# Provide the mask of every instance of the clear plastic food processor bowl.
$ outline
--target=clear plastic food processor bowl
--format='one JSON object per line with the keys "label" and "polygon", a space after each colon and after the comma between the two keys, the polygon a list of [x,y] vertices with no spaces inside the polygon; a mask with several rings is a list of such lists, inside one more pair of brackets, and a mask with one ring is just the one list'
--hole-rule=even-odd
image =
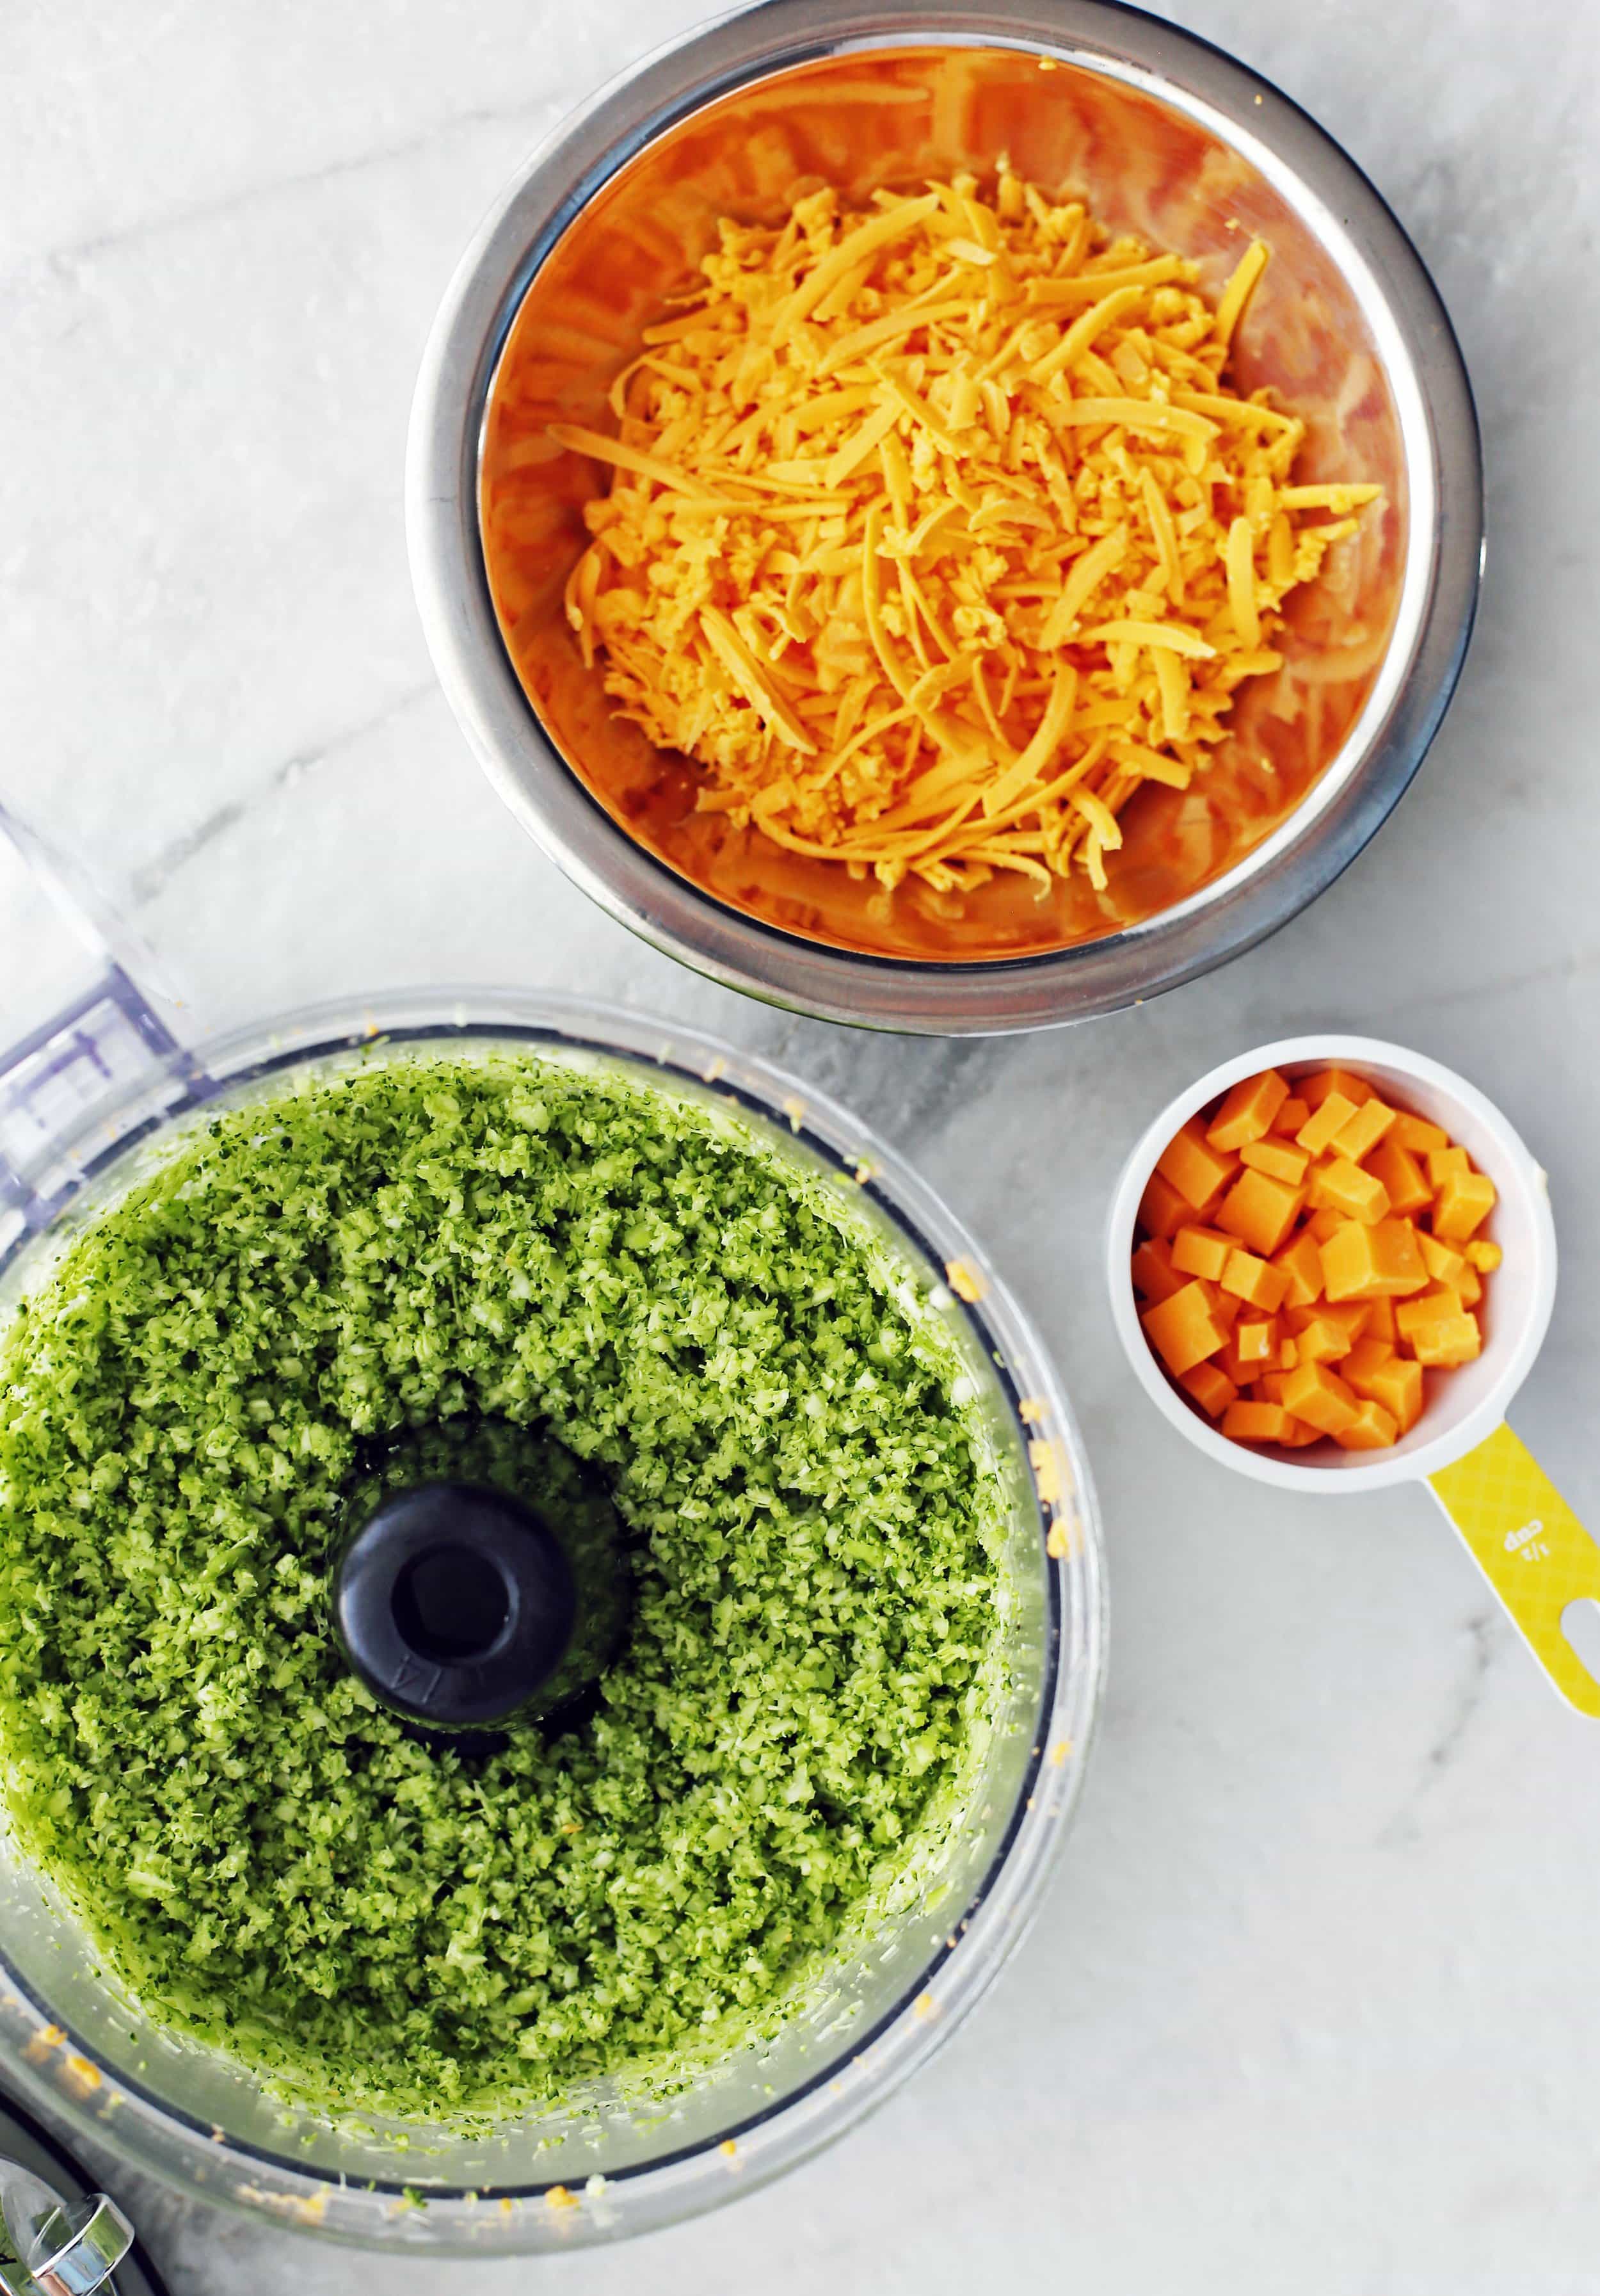
{"label": "clear plastic food processor bowl", "polygon": [[105,1978],[86,1939],[0,1836],[0,2044],[21,2086],[126,2159],[215,2202],[258,2210],[352,2243],[473,2252],[561,2248],[657,2226],[732,2198],[808,2155],[850,2128],[931,2054],[979,1997],[1028,1925],[1077,1800],[1099,1693],[1104,1628],[1097,1518],[1081,1444],[1056,1374],[983,1252],[931,1189],[846,1112],[771,1066],[696,1033],[563,996],[429,992],[311,1010],[190,1051],[176,1046],[125,973],[116,969],[16,1050],[0,1082],[0,1318],[9,1314],[63,1244],[217,1109],[377,1061],[457,1059],[513,1046],[559,1062],[619,1070],[664,1093],[732,1103],[775,1152],[819,1176],[882,1233],[947,1319],[978,1386],[1009,1494],[1008,1693],[970,1806],[935,1854],[915,1901],[886,1925],[851,1940],[768,2044],[733,2052],[685,2091],[647,2109],[603,2092],[471,2139],[414,2123],[332,2127],[284,2106],[236,2064],[158,2030]]}

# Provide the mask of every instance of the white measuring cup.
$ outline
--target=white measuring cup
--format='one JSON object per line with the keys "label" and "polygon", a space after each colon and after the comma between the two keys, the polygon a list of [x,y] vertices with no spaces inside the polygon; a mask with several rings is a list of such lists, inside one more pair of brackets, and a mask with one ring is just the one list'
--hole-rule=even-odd
{"label": "white measuring cup", "polygon": [[[1536,1358],[1551,1319],[1556,1281],[1556,1242],[1544,1173],[1503,1113],[1468,1081],[1424,1055],[1383,1041],[1347,1035],[1298,1037],[1264,1046],[1214,1068],[1166,1107],[1133,1148],[1113,1196],[1107,1240],[1107,1272],[1113,1320],[1136,1376],[1158,1409],[1194,1447],[1233,1472],[1285,1490],[1320,1495],[1360,1494],[1412,1480],[1427,1484],[1556,1691],[1579,1711],[1600,1719],[1600,1685],[1566,1632],[1572,1606],[1600,1600],[1600,1549],[1504,1418]],[[1495,1183],[1498,1201],[1481,1234],[1502,1247],[1503,1262],[1483,1286],[1481,1356],[1431,1380],[1419,1423],[1391,1449],[1346,1452],[1321,1444],[1310,1454],[1225,1439],[1169,1382],[1142,1328],[1130,1269],[1138,1203],[1157,1160],[1179,1127],[1239,1082],[1270,1068],[1293,1079],[1333,1065],[1364,1078],[1382,1096],[1441,1126]]]}

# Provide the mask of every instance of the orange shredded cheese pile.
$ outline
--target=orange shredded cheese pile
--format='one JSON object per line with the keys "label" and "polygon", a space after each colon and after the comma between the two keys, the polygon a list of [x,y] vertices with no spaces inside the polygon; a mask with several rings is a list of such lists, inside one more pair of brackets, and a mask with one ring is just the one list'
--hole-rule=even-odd
{"label": "orange shredded cheese pile", "polygon": [[943,893],[970,890],[1005,869],[1049,883],[1079,865],[1103,889],[1123,805],[1145,779],[1185,788],[1220,738],[1238,685],[1280,665],[1271,643],[1286,593],[1312,578],[1377,487],[1290,483],[1304,423],[1223,380],[1231,338],[1268,252],[1252,242],[1214,308],[1196,290],[1194,265],[1106,234],[1078,201],[1054,205],[1003,164],[991,196],[967,176],[850,213],[831,188],[798,198],[781,228],[725,223],[691,300],[659,326],[611,390],[618,435],[555,424],[554,442],[613,469],[610,491],[586,507],[592,539],[567,585],[568,619],[624,716],[706,769],[697,805],[892,887],[911,873]]}

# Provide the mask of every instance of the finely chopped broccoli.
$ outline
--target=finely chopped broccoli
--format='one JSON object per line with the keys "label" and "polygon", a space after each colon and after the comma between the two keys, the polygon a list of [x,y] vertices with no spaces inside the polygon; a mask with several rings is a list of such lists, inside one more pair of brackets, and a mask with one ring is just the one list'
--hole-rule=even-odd
{"label": "finely chopped broccoli", "polygon": [[[578,2082],[664,2068],[686,2044],[751,2031],[903,1872],[981,1741],[996,1651],[999,1484],[956,1382],[956,1356],[864,1226],[726,1117],[607,1076],[505,1056],[385,1063],[219,1118],[72,1243],[0,1353],[0,1776],[19,1844],[75,1906],[116,1974],[152,2016],[231,2051],[299,2097],[435,2118],[557,2098]],[[505,1750],[476,1760],[414,1738],[344,1669],[326,1628],[326,1563],[362,1439],[470,1410],[544,1426],[605,1475],[636,1547],[636,1618],[595,1713],[565,1735],[513,1722]]]}

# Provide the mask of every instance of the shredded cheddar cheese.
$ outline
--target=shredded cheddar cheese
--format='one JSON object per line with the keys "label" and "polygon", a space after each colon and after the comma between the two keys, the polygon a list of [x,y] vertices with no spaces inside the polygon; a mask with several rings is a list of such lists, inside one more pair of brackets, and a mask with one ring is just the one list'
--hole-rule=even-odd
{"label": "shredded cheddar cheese", "polygon": [[966,176],[850,213],[831,188],[800,197],[778,228],[726,223],[688,304],[655,327],[611,394],[619,435],[555,424],[555,444],[612,470],[611,488],[585,512],[593,538],[567,584],[567,617],[623,715],[705,769],[697,805],[892,887],[912,873],[944,893],[970,890],[1005,869],[1048,885],[1077,865],[1103,889],[1124,804],[1147,779],[1185,789],[1224,734],[1235,689],[1281,663],[1273,644],[1286,593],[1314,578],[1377,487],[1290,483],[1304,424],[1223,380],[1231,340],[1268,252],[1252,242],[1214,308],[1196,289],[1194,265],[1105,234],[1078,201],[1054,205],[1003,164],[991,196]]}

